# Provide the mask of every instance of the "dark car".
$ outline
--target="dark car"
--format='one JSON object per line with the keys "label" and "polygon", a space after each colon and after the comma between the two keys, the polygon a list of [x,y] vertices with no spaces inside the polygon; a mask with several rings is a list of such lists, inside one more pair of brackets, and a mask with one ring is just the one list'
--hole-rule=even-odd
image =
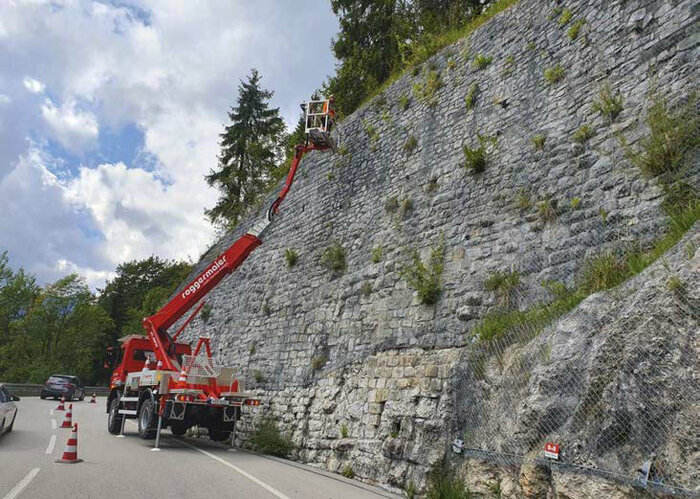
{"label": "dark car", "polygon": [[19,397],[11,395],[4,385],[0,384],[0,434],[11,432],[17,415],[17,405],[13,402],[20,401]]}
{"label": "dark car", "polygon": [[40,398],[45,400],[48,396],[57,399],[64,396],[67,401],[78,400],[83,400],[85,396],[84,387],[77,376],[54,374],[48,379],[41,391]]}

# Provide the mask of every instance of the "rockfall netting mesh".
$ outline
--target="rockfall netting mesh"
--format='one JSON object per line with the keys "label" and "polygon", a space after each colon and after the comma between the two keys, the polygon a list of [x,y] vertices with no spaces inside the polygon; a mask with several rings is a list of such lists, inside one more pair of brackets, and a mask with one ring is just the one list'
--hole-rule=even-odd
{"label": "rockfall netting mesh", "polygon": [[[700,398],[697,380],[700,301],[697,251],[700,240],[696,208],[670,218],[668,225],[652,232],[631,235],[627,229],[619,229],[614,236],[601,224],[600,237],[609,241],[590,255],[582,246],[579,269],[543,278],[541,273],[523,273],[515,266],[492,273],[484,282],[484,289],[494,294],[495,309],[474,328],[474,345],[463,357],[456,378],[457,427],[454,451],[466,456],[514,466],[530,460],[563,471],[599,475],[641,488],[681,496],[695,496],[700,488],[697,439]],[[558,445],[558,456],[545,457],[546,444]]]}

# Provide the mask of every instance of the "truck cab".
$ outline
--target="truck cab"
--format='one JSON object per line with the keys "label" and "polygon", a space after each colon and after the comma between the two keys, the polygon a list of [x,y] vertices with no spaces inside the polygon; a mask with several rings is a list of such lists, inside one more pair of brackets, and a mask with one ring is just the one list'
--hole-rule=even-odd
{"label": "truck cab", "polygon": [[[151,340],[147,336],[141,335],[133,334],[122,338],[119,340],[121,344],[118,349],[109,349],[108,351],[112,373],[110,381],[110,393],[107,401],[106,412],[109,412],[109,408],[113,399],[123,388],[129,373],[142,371],[146,364],[146,360],[149,359],[152,365],[152,369],[156,367],[156,357]],[[175,356],[180,364],[182,364],[182,355],[191,355],[191,345],[182,343],[175,343]]]}

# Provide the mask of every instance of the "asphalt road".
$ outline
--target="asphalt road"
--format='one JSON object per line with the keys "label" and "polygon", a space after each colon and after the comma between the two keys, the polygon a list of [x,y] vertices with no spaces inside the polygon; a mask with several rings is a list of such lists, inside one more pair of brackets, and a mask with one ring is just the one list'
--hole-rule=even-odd
{"label": "asphalt road", "polygon": [[59,428],[65,413],[53,410],[57,405],[56,401],[25,397],[18,403],[19,409],[13,432],[0,437],[0,497],[5,499],[58,498],[211,498],[215,497],[292,499],[365,498],[396,497],[380,489],[296,463],[232,449],[205,439],[175,438],[166,429],[162,433],[160,452],[152,452],[153,442],[138,438],[135,424],[126,423],[124,439],[107,433],[104,398],[97,398],[97,404],[90,404],[88,399],[82,402],[73,402],[73,421],[78,423],[78,457],[85,461],[77,464],[55,464],[62,455],[71,430]]}

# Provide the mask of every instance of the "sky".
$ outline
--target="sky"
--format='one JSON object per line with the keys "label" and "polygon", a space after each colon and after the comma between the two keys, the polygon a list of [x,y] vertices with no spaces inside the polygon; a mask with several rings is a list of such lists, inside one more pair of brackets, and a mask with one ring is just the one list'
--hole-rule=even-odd
{"label": "sky", "polygon": [[335,62],[329,45],[339,26],[327,0],[99,0],[1,0],[0,5],[0,252],[7,250],[11,266],[32,272],[42,285],[76,271],[95,289],[101,288],[120,262],[157,255],[163,258],[197,260],[215,239],[214,229],[204,216],[204,210],[216,204],[217,191],[207,186],[203,176],[216,166],[219,136],[228,121],[227,112],[235,103],[239,83],[255,66],[262,76],[262,86],[275,92],[270,104],[277,108],[290,127],[296,123],[300,104],[334,72]]}

